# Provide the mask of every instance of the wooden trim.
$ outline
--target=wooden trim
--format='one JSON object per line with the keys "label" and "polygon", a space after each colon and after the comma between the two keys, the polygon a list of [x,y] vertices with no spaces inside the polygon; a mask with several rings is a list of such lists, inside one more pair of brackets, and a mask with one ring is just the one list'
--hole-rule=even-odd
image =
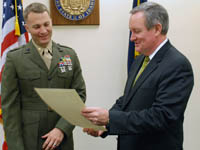
{"label": "wooden trim", "polygon": [[84,19],[82,20],[75,21],[67,19],[61,15],[59,11],[57,9],[55,5],[55,1],[54,0],[50,0],[50,13],[52,20],[53,25],[98,25],[100,24],[99,7],[99,0],[95,0],[95,5],[92,13]]}

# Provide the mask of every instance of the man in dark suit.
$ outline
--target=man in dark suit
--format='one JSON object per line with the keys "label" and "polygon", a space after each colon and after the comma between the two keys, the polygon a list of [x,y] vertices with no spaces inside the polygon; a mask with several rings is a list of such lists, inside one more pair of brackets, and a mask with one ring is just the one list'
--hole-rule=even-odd
{"label": "man in dark suit", "polygon": [[85,132],[94,136],[118,135],[118,150],[183,150],[183,125],[185,109],[193,87],[194,81],[192,68],[190,63],[187,58],[174,47],[167,38],[168,24],[169,24],[167,11],[160,5],[152,2],[148,2],[142,4],[131,11],[129,26],[132,33],[130,40],[135,42],[136,49],[141,55],[137,57],[131,67],[123,96],[119,98],[109,111],[105,109],[96,107],[87,107],[81,112],[85,117],[95,124],[100,125],[105,125],[108,131],[104,132],[100,131],[95,131],[91,129],[84,129]]}
{"label": "man in dark suit", "polygon": [[7,142],[9,150],[48,150],[52,149],[59,150],[73,150],[73,135],[72,133],[74,126],[64,119],[44,103],[34,90],[34,88],[57,88],[76,89],[76,90],[84,102],[86,98],[86,92],[85,83],[82,76],[82,73],[78,58],[74,50],[68,47],[57,44],[51,40],[52,34],[52,22],[47,7],[40,3],[32,3],[24,10],[24,18],[26,22],[25,27],[32,37],[32,39],[28,44],[8,52],[2,79],[2,108],[4,128]]}

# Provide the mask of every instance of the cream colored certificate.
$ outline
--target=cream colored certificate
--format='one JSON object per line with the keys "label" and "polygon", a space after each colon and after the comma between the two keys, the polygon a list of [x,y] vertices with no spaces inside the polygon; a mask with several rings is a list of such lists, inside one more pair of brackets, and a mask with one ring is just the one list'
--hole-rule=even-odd
{"label": "cream colored certificate", "polygon": [[71,123],[71,124],[79,126],[85,128],[92,128],[96,130],[101,130],[106,131],[106,129],[102,126],[98,126],[91,123],[91,122],[81,115],[81,111],[85,106],[85,105],[79,96],[77,92],[73,89],[61,89],[43,88],[35,88],[35,90],[44,102],[55,111],[65,119]]}

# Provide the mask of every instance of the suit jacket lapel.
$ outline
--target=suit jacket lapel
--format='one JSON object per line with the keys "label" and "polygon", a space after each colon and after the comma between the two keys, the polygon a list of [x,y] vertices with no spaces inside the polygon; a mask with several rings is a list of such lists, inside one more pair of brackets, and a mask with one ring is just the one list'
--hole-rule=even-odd
{"label": "suit jacket lapel", "polygon": [[48,71],[48,69],[45,63],[42,59],[40,55],[35,47],[32,42],[32,39],[27,45],[25,49],[25,52],[24,53],[29,55],[27,56],[29,56],[31,61],[32,61],[41,68],[47,71]]}
{"label": "suit jacket lapel", "polygon": [[55,67],[57,67],[61,57],[62,57],[60,53],[61,51],[62,53],[62,49],[59,48],[56,43],[53,42],[52,45],[53,55],[50,68],[49,73],[50,74],[52,74],[55,69]]}
{"label": "suit jacket lapel", "polygon": [[[124,108],[129,102],[140,87],[143,83],[156,68],[157,68],[158,64],[154,61],[153,61],[151,62],[150,62],[141,75],[140,75],[135,84],[133,87],[131,86],[128,94],[126,98],[122,109],[124,109]],[[135,77],[134,78],[135,80]]]}
{"label": "suit jacket lapel", "polygon": [[[125,100],[122,108],[123,110],[125,107],[129,102],[140,87],[144,82],[150,75],[153,71],[155,71],[159,64],[162,60],[164,56],[167,51],[167,50],[171,45],[169,41],[158,51],[158,52],[153,58],[147,66],[143,72],[137,80],[133,88],[132,86],[131,86],[133,82],[134,78],[135,79],[137,71],[134,71],[133,72],[132,76],[134,77],[131,77],[130,82],[129,80],[127,84],[127,88],[128,92],[127,95],[124,100]],[[139,70],[137,69],[140,67],[137,67],[142,65],[140,64],[144,61],[139,60],[140,61],[135,69]],[[142,59],[142,60],[144,59],[144,55]],[[132,69],[134,69],[133,67]]]}
{"label": "suit jacket lapel", "polygon": [[133,66],[132,67],[129,74],[129,78],[127,82],[126,92],[127,90],[129,94],[130,91],[133,87],[132,88],[133,84],[133,83],[136,77],[141,65],[142,65],[144,58],[144,57],[143,55],[140,59],[139,57],[138,63]]}

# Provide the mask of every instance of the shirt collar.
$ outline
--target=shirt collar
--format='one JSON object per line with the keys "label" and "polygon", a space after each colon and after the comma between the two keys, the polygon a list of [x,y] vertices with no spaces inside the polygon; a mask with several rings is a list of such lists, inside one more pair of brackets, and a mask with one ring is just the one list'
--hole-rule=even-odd
{"label": "shirt collar", "polygon": [[49,42],[46,48],[40,47],[42,46],[37,45],[34,41],[35,40],[32,40],[33,44],[36,48],[40,54],[42,54],[44,50],[45,49],[47,48],[52,54],[52,40]]}
{"label": "shirt collar", "polygon": [[168,40],[168,38],[166,38],[156,49],[149,57],[150,60],[154,59],[153,58],[156,54],[161,48]]}

